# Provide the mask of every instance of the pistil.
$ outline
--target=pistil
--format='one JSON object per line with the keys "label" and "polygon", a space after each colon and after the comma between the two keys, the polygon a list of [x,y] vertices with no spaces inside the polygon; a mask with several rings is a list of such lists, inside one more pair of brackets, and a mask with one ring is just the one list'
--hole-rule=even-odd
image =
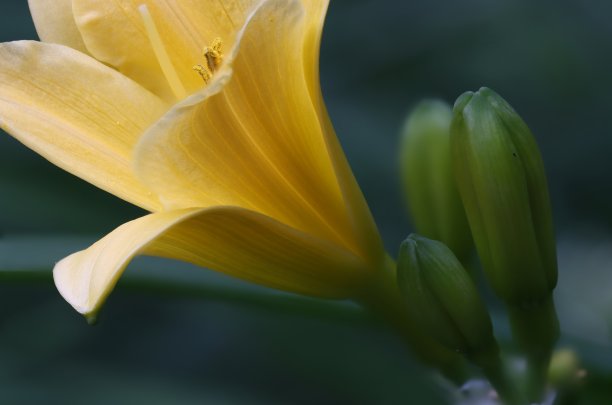
{"label": "pistil", "polygon": [[160,66],[172,91],[178,100],[186,97],[187,93],[173,64],[164,45],[161,37],[147,6],[145,4],[141,4],[138,8],[144,23],[147,35]]}

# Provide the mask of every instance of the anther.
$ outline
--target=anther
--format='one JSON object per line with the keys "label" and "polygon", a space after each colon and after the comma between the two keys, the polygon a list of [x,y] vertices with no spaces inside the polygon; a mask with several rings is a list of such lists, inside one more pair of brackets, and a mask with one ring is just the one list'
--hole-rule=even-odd
{"label": "anther", "polygon": [[219,38],[215,38],[211,45],[204,48],[203,52],[203,56],[205,61],[205,65],[200,64],[193,66],[193,70],[197,72],[201,76],[206,84],[212,77],[214,73],[220,65],[223,59],[223,56],[221,52],[222,44],[222,40]]}

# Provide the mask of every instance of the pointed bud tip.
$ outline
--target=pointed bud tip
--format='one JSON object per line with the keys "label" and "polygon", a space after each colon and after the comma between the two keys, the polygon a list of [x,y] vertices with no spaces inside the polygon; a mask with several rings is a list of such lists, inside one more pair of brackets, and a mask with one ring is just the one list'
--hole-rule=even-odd
{"label": "pointed bud tip", "polygon": [[453,114],[459,114],[463,113],[467,106],[477,102],[482,102],[482,105],[497,108],[503,106],[507,108],[510,107],[506,101],[497,93],[493,90],[487,87],[482,87],[475,92],[471,91],[467,91],[458,97],[453,107]]}
{"label": "pointed bud tip", "polygon": [[424,99],[415,106],[410,114],[412,116],[423,114],[435,114],[449,112],[450,108],[448,104],[444,101],[437,99]]}
{"label": "pointed bud tip", "polygon": [[411,110],[406,119],[402,133],[404,138],[411,137],[422,137],[423,133],[436,132],[447,132],[452,116],[452,111],[449,105],[444,101],[436,99],[425,99],[420,102]]}
{"label": "pointed bud tip", "polygon": [[455,113],[460,112],[462,112],[466,105],[470,102],[474,95],[474,92],[470,91],[467,91],[458,97],[453,107],[453,109]]}
{"label": "pointed bud tip", "polygon": [[[405,243],[409,243],[414,252],[419,260],[429,261],[434,257],[444,257],[447,262],[453,262],[456,258],[454,254],[447,245],[440,241],[429,238],[412,232],[404,242]],[[459,262],[456,263],[461,266]]]}
{"label": "pointed bud tip", "polygon": [[412,243],[416,245],[420,242],[431,241],[431,239],[422,236],[416,233],[411,233],[404,241],[404,243]]}

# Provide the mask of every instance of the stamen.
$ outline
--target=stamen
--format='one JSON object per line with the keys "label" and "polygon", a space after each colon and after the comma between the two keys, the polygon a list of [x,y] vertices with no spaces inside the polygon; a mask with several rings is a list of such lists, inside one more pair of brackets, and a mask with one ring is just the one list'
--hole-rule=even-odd
{"label": "stamen", "polygon": [[143,20],[147,35],[164,75],[169,84],[171,89],[177,98],[180,99],[187,97],[187,93],[180,79],[178,74],[173,65],[150,13],[147,6],[144,4],[137,6]]}
{"label": "stamen", "polygon": [[194,70],[201,76],[206,84],[212,77],[214,73],[222,62],[223,56],[221,52],[222,44],[222,40],[219,38],[215,38],[210,47],[205,47],[203,51],[203,56],[206,63],[206,66],[200,64],[193,66],[193,70]]}

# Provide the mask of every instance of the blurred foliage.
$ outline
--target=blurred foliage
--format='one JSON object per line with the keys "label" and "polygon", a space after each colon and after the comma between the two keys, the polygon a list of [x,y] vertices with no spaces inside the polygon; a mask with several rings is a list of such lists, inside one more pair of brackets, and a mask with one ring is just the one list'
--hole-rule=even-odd
{"label": "blurred foliage", "polygon": [[[441,402],[439,391],[422,368],[413,362],[399,340],[382,326],[350,309],[321,305],[314,313],[290,296],[277,297],[279,305],[263,305],[257,296],[270,293],[197,269],[187,270],[168,262],[138,261],[129,275],[154,268],[190,281],[206,273],[200,284],[219,286],[180,298],[163,280],[146,293],[126,277],[110,300],[99,325],[90,328],[61,298],[50,282],[51,265],[67,252],[86,245],[141,211],[59,170],[6,135],[0,137],[0,266],[26,268],[36,284],[22,284],[2,279],[0,286],[0,402],[5,403],[220,403],[330,403],[381,404]],[[557,299],[566,344],[577,348],[590,372],[584,404],[612,403],[612,304],[609,299],[612,241],[611,122],[608,117],[612,87],[612,4],[607,0],[467,0],[459,2],[452,0],[332,0],[322,50],[322,85],[334,124],[391,252],[411,230],[401,196],[397,168],[398,133],[407,111],[423,97],[437,97],[452,102],[460,93],[485,85],[496,90],[515,107],[534,132],[542,150],[549,177],[560,244],[561,275]],[[37,38],[24,0],[11,0],[0,4],[0,41]],[[504,335],[503,322],[496,329]]]}

